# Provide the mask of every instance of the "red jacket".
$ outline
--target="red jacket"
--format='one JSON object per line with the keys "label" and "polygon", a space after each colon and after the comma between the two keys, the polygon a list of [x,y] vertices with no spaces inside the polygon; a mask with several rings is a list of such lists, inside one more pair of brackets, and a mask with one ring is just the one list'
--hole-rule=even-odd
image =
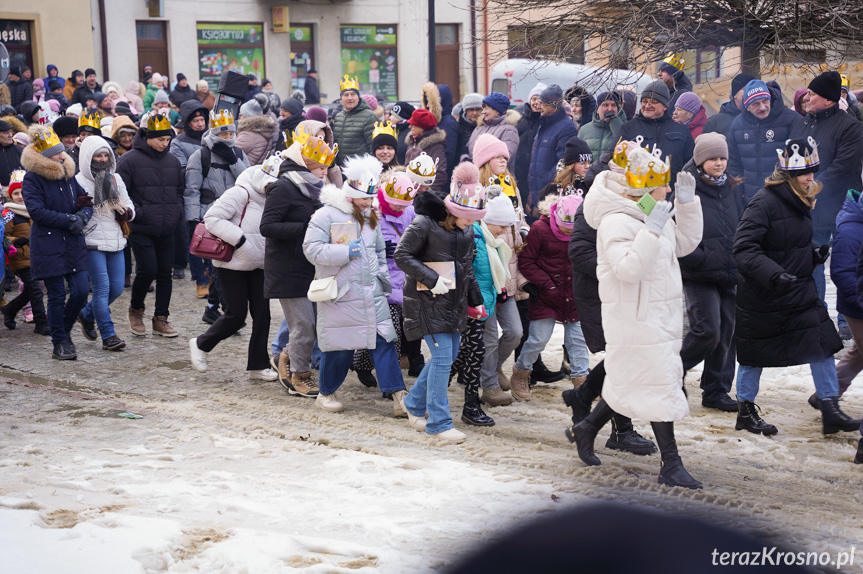
{"label": "red jacket", "polygon": [[687,126],[694,140],[696,138],[702,133],[704,126],[708,119],[706,113],[705,108],[702,106],[698,113],[692,118]]}
{"label": "red jacket", "polygon": [[518,257],[518,268],[526,280],[537,287],[539,295],[530,299],[529,308],[529,318],[533,320],[551,318],[566,323],[576,322],[579,320],[574,300],[572,284],[572,267],[567,254],[568,243],[557,238],[550,227],[551,223],[547,214],[532,225],[528,234],[525,247]]}

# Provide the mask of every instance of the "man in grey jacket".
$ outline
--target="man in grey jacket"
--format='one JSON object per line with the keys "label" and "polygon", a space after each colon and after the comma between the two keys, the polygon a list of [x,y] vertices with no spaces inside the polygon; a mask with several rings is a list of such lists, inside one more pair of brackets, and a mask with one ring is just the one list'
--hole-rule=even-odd
{"label": "man in grey jacket", "polygon": [[362,155],[371,153],[374,125],[378,119],[365,101],[360,95],[356,79],[350,79],[340,84],[341,90],[340,98],[343,109],[335,116],[333,130],[335,141],[339,146],[337,162],[341,167],[347,157],[354,155]]}

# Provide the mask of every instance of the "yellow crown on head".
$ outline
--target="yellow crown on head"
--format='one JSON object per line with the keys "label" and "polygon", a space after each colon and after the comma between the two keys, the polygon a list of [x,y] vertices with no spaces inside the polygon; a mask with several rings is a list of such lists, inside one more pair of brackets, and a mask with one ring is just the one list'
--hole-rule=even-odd
{"label": "yellow crown on head", "polygon": [[293,130],[293,137],[292,141],[295,143],[300,143],[301,145],[305,145],[313,135],[309,132],[305,126],[299,126]]}
{"label": "yellow crown on head", "polygon": [[56,146],[62,145],[60,140],[56,133],[51,129],[39,132],[35,134],[33,144],[36,151],[41,153],[50,149]]}
{"label": "yellow crown on head", "polygon": [[[644,173],[639,166],[634,173],[631,170],[629,159],[627,158],[625,174],[628,186],[632,188],[651,188],[670,184],[671,173],[670,159],[669,155],[663,163],[662,158],[662,151],[654,145],[654,149],[651,154],[656,160],[648,162],[648,170]],[[655,171],[654,166],[655,166],[663,171]]]}
{"label": "yellow crown on head", "polygon": [[386,122],[376,122],[373,132],[373,139],[382,134],[390,135],[396,138],[396,132],[394,128],[389,121]]}
{"label": "yellow crown on head", "polygon": [[309,137],[303,145],[301,153],[305,157],[320,164],[327,166],[332,164],[338,152],[338,144],[334,144],[332,147],[328,146],[324,140],[318,137]]}
{"label": "yellow crown on head", "polygon": [[[621,168],[625,168],[628,163],[628,152],[631,152],[630,145],[631,142],[623,141],[621,136],[618,141],[615,147],[612,162]],[[636,147],[640,147],[644,139],[643,136],[639,135],[635,138]]]}
{"label": "yellow crown on head", "polygon": [[210,116],[210,127],[215,128],[227,126],[235,123],[232,111],[223,109],[218,111],[211,111]]}
{"label": "yellow crown on head", "polygon": [[93,128],[96,130],[101,130],[101,123],[103,116],[102,112],[98,110],[85,110],[80,117],[78,126],[81,127],[85,126]]}
{"label": "yellow crown on head", "polygon": [[841,79],[841,88],[843,88],[847,91],[849,91],[850,85],[850,78],[848,74],[842,74],[840,75]]}
{"label": "yellow crown on head", "polygon": [[343,79],[340,83],[340,91],[352,89],[359,92],[360,88],[359,82],[357,77],[350,78],[348,75],[344,75]]}
{"label": "yellow crown on head", "polygon": [[667,56],[663,61],[663,62],[672,66],[679,70],[684,70],[685,61],[682,57],[683,53],[676,53],[670,52]]}
{"label": "yellow crown on head", "polygon": [[166,116],[159,114],[152,114],[149,118],[147,124],[148,131],[159,131],[172,130],[170,122]]}
{"label": "yellow crown on head", "polygon": [[402,176],[406,181],[399,181],[398,173],[393,173],[387,180],[384,187],[384,193],[392,199],[409,203],[412,201],[417,192],[417,190],[412,181],[402,171]]}

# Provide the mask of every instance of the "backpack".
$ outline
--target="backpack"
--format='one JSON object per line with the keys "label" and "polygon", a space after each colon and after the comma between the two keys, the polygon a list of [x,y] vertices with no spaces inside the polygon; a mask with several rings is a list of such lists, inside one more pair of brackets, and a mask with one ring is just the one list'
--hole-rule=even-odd
{"label": "backpack", "polygon": [[[201,145],[201,157],[202,177],[205,181],[210,170],[212,158],[212,152],[210,148],[205,145]],[[238,160],[243,160],[242,151],[236,147],[232,147],[233,150]]]}

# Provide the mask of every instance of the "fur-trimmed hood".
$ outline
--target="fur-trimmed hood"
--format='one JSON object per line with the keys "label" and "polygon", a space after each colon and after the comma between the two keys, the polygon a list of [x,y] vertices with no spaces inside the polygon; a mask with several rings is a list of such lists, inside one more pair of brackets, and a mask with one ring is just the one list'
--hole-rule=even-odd
{"label": "fur-trimmed hood", "polygon": [[415,211],[418,215],[423,215],[437,222],[441,222],[445,220],[447,215],[445,204],[443,199],[433,192],[429,191],[425,191],[417,194],[413,200],[413,204]]}
{"label": "fur-trimmed hood", "polygon": [[423,107],[431,112],[434,116],[438,124],[440,124],[442,117],[442,113],[441,96],[439,91],[437,85],[432,82],[428,82],[422,86],[421,102]]}
{"label": "fur-trimmed hood", "polygon": [[137,132],[138,128],[132,121],[129,117],[125,115],[121,115],[114,118],[114,120],[111,126],[111,138],[117,141],[118,137],[119,131],[124,128],[130,128]]}
{"label": "fur-trimmed hood", "polygon": [[544,215],[551,216],[551,207],[557,203],[560,199],[559,194],[551,193],[541,200],[537,206],[538,211],[540,215]]}
{"label": "fur-trimmed hood", "polygon": [[349,215],[353,213],[353,204],[348,199],[343,189],[331,184],[326,184],[322,189],[320,197],[320,201],[325,206],[329,206],[337,209]]}
{"label": "fur-trimmed hood", "polygon": [[263,134],[269,137],[277,128],[276,122],[270,117],[265,115],[240,118],[238,125],[238,133],[242,131],[250,131]]}
{"label": "fur-trimmed hood", "polygon": [[429,130],[420,135],[416,140],[416,144],[421,150],[425,150],[436,144],[445,144],[446,134],[443,130],[438,127],[436,127],[431,130]]}
{"label": "fur-trimmed hood", "polygon": [[[508,109],[504,117],[505,123],[510,125],[517,126],[517,123],[521,120],[522,116],[520,113],[513,109]],[[477,120],[476,125],[479,126],[486,125],[481,115]]]}
{"label": "fur-trimmed hood", "polygon": [[[24,148],[21,158],[21,164],[24,169],[34,173],[48,180],[54,181],[62,179],[70,180],[75,174],[75,164],[73,159],[67,154],[63,163],[61,164],[40,154],[35,148],[32,143]],[[36,141],[36,134],[50,131],[49,127],[38,125],[34,125],[27,131],[32,141]]]}
{"label": "fur-trimmed hood", "polygon": [[15,133],[27,133],[27,126],[16,116],[10,115],[6,115],[8,116],[3,116],[0,120],[4,121],[12,125]]}

